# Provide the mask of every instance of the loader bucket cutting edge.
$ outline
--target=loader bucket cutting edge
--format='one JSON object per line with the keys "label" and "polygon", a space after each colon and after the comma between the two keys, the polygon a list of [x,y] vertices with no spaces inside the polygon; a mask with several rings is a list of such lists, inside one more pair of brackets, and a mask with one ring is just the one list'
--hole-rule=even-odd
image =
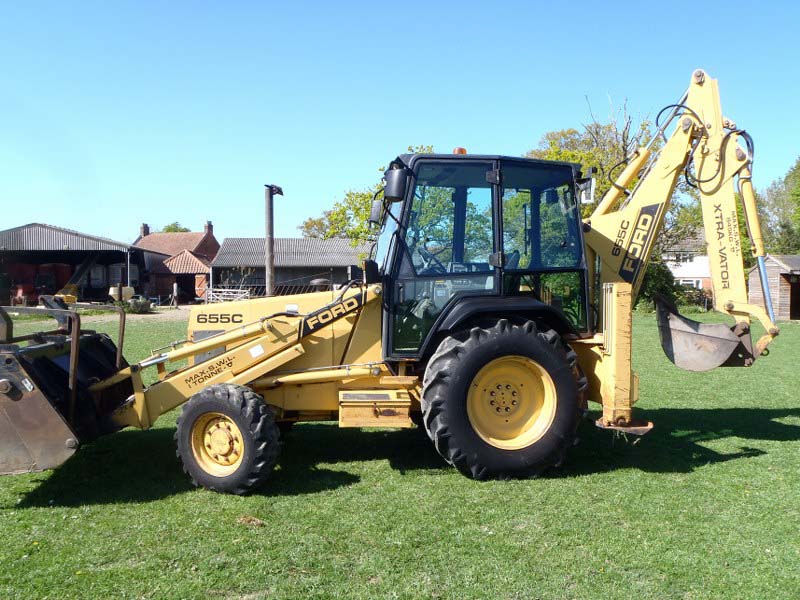
{"label": "loader bucket cutting edge", "polygon": [[721,323],[710,324],[697,322],[681,315],[671,303],[663,298],[656,298],[655,302],[659,332],[662,347],[668,359],[680,368],[691,371],[707,371],[722,366],[750,366],[754,360],[751,337],[748,331],[739,337],[729,325]]}
{"label": "loader bucket cutting edge", "polygon": [[4,475],[45,470],[57,467],[73,455],[78,447],[78,441],[75,434],[64,420],[52,406],[36,389],[20,395],[18,399],[0,399],[0,475]]}

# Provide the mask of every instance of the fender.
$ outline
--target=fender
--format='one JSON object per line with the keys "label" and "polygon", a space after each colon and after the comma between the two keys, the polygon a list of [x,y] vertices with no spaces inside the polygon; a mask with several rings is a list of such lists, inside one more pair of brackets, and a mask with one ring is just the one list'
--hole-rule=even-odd
{"label": "fender", "polygon": [[531,297],[523,296],[474,296],[458,298],[447,306],[437,320],[420,348],[420,356],[428,356],[434,351],[442,335],[458,330],[466,323],[475,318],[486,315],[495,318],[506,318],[512,316],[522,316],[528,318],[535,318],[544,321],[561,335],[578,333],[562,313],[551,306]]}

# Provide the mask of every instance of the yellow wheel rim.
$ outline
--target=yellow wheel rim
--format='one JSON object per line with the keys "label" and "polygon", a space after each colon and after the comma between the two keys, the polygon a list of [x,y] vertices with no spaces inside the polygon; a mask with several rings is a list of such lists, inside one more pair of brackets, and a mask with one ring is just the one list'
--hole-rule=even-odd
{"label": "yellow wheel rim", "polygon": [[244,448],[243,437],[240,430],[234,421],[224,414],[211,412],[201,415],[194,423],[192,429],[192,452],[198,464],[209,474],[219,477],[224,477],[236,472],[243,458]]}
{"label": "yellow wheel rim", "polygon": [[529,446],[539,440],[551,426],[556,412],[556,391],[552,378],[542,366],[527,357],[514,355],[497,358],[484,365],[471,382],[467,397],[467,414],[474,431],[488,444],[506,450],[518,450]]}

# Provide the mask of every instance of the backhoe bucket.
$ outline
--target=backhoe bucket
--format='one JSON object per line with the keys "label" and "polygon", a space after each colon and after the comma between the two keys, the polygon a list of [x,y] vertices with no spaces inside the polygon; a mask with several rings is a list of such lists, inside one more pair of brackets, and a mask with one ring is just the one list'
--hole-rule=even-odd
{"label": "backhoe bucket", "polygon": [[669,359],[680,368],[691,371],[706,371],[722,366],[750,366],[754,361],[754,357],[749,329],[740,325],[731,327],[723,323],[710,324],[702,323],[689,319],[679,313],[673,304],[663,298],[656,298],[655,302],[659,332],[662,348]]}
{"label": "backhoe bucket", "polygon": [[[92,383],[108,377],[127,364],[108,335],[80,330],[80,318],[74,310],[41,308],[0,307],[0,475],[44,470],[57,467],[74,454],[80,444],[117,429],[110,418],[114,410],[132,394],[131,382],[125,381],[110,387],[101,394],[91,395],[88,390]],[[59,329],[15,336],[10,316],[11,312],[48,316],[58,320]],[[124,315],[121,315],[120,333],[124,327]]]}

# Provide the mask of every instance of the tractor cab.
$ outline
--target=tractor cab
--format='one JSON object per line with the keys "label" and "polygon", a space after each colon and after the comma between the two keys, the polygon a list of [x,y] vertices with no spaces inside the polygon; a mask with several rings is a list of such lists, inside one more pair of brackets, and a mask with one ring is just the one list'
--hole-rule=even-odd
{"label": "tractor cab", "polygon": [[588,331],[587,284],[580,213],[578,166],[574,164],[499,156],[414,154],[400,156],[387,169],[383,203],[376,204],[373,218],[382,224],[374,259],[383,278],[385,291],[384,346],[388,358],[420,358],[437,335],[483,313],[544,312],[557,322],[557,331]]}

